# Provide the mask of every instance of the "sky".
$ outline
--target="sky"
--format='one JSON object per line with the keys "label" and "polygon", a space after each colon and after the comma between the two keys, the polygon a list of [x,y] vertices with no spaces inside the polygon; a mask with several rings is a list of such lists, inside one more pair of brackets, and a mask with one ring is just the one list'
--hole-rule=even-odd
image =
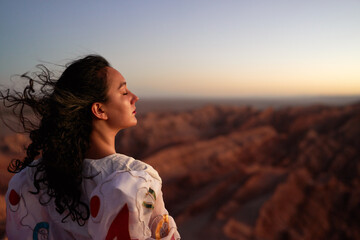
{"label": "sky", "polygon": [[63,68],[58,67],[87,54],[101,54],[118,70],[123,74],[131,90],[141,97],[150,98],[173,97],[187,97],[206,98],[211,97],[232,98],[237,97],[351,95],[360,95],[360,1],[356,0],[335,1],[331,0],[274,1],[262,0],[245,1],[217,0],[148,0],[60,1],[30,0],[24,1],[0,0],[0,84],[7,86],[18,84],[19,79],[10,76],[35,71],[37,64],[45,63],[49,68],[60,74]]}

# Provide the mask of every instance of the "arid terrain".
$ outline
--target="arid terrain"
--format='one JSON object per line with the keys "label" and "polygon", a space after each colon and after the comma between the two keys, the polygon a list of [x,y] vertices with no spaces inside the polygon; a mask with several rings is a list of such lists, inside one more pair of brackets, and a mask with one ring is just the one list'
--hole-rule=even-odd
{"label": "arid terrain", "polygon": [[[119,132],[116,141],[117,151],[145,161],[158,170],[163,180],[163,188],[166,206],[176,221],[183,239],[237,239],[241,240],[332,239],[360,239],[360,102],[343,106],[317,105],[259,109],[246,106],[222,106],[210,105],[188,110],[173,112],[148,112],[138,117],[138,126]],[[0,236],[4,235],[5,211],[5,203],[4,196],[10,175],[5,169],[11,158],[21,156],[28,141],[27,137],[19,134],[4,134],[0,141]]]}

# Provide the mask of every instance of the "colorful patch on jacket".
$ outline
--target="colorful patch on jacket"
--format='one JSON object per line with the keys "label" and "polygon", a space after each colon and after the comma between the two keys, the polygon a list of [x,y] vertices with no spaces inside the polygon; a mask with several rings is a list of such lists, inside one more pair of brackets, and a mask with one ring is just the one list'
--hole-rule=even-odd
{"label": "colorful patch on jacket", "polygon": [[33,231],[33,240],[48,240],[49,232],[49,224],[46,222],[41,222],[37,223]]}

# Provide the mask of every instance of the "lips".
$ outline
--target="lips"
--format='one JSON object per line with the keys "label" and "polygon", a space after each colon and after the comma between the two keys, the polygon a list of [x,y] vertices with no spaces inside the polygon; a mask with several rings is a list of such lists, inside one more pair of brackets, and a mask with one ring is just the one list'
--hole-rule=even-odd
{"label": "lips", "polygon": [[136,112],[136,108],[133,112],[134,115]]}

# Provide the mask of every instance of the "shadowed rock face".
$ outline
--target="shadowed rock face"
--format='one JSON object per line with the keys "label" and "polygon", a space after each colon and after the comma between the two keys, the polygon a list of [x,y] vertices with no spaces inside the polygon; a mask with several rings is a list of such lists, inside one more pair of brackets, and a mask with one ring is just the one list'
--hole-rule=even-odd
{"label": "shadowed rock face", "polygon": [[[158,170],[163,180],[163,188],[166,205],[171,215],[175,217],[183,239],[245,239],[249,240],[296,239],[360,239],[360,103],[341,107],[316,106],[258,110],[248,107],[215,106],[211,105],[195,110],[173,113],[148,113],[138,118],[138,126],[120,132],[116,139],[117,151],[144,160]],[[11,158],[21,156],[21,151],[29,140],[21,135],[10,135],[2,138],[0,142],[1,172],[0,190],[3,195],[10,175],[4,169]],[[0,208],[0,238],[3,233],[5,217]]]}
{"label": "shadowed rock face", "polygon": [[260,111],[245,107],[226,107],[208,106],[197,110],[179,113],[150,113],[140,118],[138,126],[121,132],[117,137],[117,150],[142,159],[156,168],[162,177],[165,200],[171,214],[175,216],[184,239],[360,239],[360,231],[358,225],[360,216],[360,103],[343,107],[312,106],[308,107],[296,107],[274,110],[270,108]]}

